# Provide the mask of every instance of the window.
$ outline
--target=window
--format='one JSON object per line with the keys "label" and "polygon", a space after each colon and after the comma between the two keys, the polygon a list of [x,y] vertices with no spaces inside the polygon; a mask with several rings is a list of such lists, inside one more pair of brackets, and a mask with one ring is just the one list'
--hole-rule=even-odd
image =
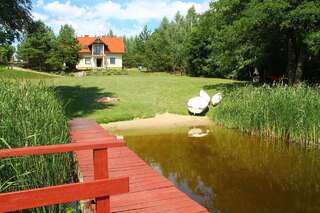
{"label": "window", "polygon": [[97,45],[93,45],[93,54],[96,55],[102,55],[103,53],[103,45],[101,44],[95,44]]}
{"label": "window", "polygon": [[115,65],[116,58],[114,57],[110,57],[110,64]]}
{"label": "window", "polygon": [[85,60],[85,64],[90,65],[91,63],[91,58],[90,57],[86,57]]}

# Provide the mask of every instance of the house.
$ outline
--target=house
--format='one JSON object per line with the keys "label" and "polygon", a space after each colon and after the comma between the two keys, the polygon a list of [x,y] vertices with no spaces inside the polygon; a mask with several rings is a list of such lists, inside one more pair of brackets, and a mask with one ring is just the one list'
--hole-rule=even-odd
{"label": "house", "polygon": [[81,47],[80,51],[81,58],[76,68],[80,70],[83,69],[88,69],[111,68],[122,68],[122,57],[124,53],[124,42],[122,37],[95,36],[89,36],[88,35],[81,37],[76,37]]}

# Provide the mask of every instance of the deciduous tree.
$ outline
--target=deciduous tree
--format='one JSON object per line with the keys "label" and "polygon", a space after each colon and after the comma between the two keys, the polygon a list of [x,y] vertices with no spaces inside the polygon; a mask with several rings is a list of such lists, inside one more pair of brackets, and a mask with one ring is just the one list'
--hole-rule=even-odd
{"label": "deciduous tree", "polygon": [[19,36],[32,22],[31,12],[32,0],[1,0],[0,7],[0,44],[12,43],[15,38],[19,38]]}

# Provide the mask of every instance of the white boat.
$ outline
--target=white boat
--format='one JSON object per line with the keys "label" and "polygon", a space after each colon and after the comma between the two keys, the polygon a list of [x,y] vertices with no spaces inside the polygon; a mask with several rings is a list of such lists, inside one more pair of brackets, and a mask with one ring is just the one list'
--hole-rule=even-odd
{"label": "white boat", "polygon": [[200,92],[199,96],[203,98],[209,103],[210,101],[210,96],[207,94],[208,93],[203,90],[200,90]]}
{"label": "white boat", "polygon": [[208,106],[210,102],[210,96],[203,90],[200,91],[200,96],[197,96],[190,99],[189,100],[187,104],[188,110],[191,114],[197,115],[201,114],[208,109]]}
{"label": "white boat", "polygon": [[212,95],[211,102],[214,107],[215,106],[219,104],[222,100],[222,94],[220,93],[215,94],[213,97]]}
{"label": "white boat", "polygon": [[203,113],[208,107],[208,102],[203,98],[199,96],[195,97],[194,97],[190,99],[189,100],[187,104],[188,110],[188,111],[193,114],[196,115]]}

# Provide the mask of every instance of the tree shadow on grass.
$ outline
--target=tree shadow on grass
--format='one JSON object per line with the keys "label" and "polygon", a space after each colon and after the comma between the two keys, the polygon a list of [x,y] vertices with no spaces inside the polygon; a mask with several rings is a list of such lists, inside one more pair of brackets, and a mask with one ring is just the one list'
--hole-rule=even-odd
{"label": "tree shadow on grass", "polygon": [[221,92],[225,94],[233,91],[234,90],[245,86],[249,84],[245,82],[240,82],[238,83],[225,83],[215,84],[205,85],[203,88],[203,89],[208,90],[215,90],[217,92]]}
{"label": "tree shadow on grass", "polygon": [[102,92],[103,89],[96,87],[92,87],[70,86],[56,86],[55,90],[58,96],[62,102],[64,106],[66,114],[68,118],[80,117],[85,116],[92,113],[96,110],[103,109],[107,109],[112,107],[115,105],[112,103],[101,103],[97,102],[97,99],[108,96],[113,98],[114,94],[109,92]]}

